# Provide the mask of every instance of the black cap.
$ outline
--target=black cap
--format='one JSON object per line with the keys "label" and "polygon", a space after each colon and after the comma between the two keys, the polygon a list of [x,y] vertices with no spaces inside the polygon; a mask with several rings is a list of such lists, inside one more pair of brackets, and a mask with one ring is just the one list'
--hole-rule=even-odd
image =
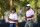
{"label": "black cap", "polygon": [[12,10],[15,10],[16,13],[16,9],[14,7]]}

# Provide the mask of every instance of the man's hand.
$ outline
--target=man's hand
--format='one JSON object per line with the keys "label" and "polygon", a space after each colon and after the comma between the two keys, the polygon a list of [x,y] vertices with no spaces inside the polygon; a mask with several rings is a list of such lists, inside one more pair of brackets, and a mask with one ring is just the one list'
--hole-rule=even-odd
{"label": "man's hand", "polygon": [[27,18],[24,19],[27,20]]}
{"label": "man's hand", "polygon": [[25,20],[27,20],[27,17],[25,17]]}

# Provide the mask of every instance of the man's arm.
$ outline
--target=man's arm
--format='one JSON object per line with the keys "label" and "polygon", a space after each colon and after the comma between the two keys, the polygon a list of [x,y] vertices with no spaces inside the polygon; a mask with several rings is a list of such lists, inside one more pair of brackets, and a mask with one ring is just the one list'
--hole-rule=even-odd
{"label": "man's arm", "polygon": [[28,17],[24,17],[27,19],[27,18],[31,18],[35,16],[33,15],[32,15]]}
{"label": "man's arm", "polygon": [[26,18],[31,18],[35,16],[33,15],[32,15]]}
{"label": "man's arm", "polygon": [[31,18],[35,16],[33,15],[32,15],[28,17],[25,17],[25,20],[27,20],[27,18]]}

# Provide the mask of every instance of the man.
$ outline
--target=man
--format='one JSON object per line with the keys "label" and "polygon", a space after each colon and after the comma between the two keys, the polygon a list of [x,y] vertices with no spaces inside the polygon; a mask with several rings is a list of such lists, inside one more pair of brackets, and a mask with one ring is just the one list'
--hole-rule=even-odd
{"label": "man", "polygon": [[11,11],[10,16],[8,18],[10,25],[10,27],[16,27],[16,23],[18,20],[17,16],[16,12],[15,14],[16,10],[14,7]]}
{"label": "man", "polygon": [[32,5],[28,4],[27,4],[26,8],[27,8],[25,20],[27,20],[26,25],[25,23],[25,27],[33,27],[34,19],[33,21],[34,11],[29,7]]}

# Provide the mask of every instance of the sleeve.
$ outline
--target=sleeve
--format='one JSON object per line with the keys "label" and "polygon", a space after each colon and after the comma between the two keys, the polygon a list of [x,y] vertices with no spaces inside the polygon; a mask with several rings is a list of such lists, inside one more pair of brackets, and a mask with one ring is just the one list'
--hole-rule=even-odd
{"label": "sleeve", "polygon": [[31,11],[31,15],[34,15],[34,11]]}
{"label": "sleeve", "polygon": [[16,13],[15,18],[15,20],[18,20],[18,17]]}

